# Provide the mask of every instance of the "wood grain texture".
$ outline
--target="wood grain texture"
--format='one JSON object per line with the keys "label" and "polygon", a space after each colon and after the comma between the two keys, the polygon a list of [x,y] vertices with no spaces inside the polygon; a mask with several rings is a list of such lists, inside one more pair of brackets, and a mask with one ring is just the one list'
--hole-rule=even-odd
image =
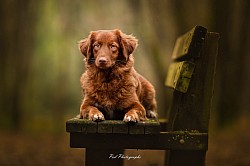
{"label": "wood grain texture", "polygon": [[174,49],[172,55],[172,59],[176,61],[180,61],[193,58],[199,57],[199,54],[201,46],[205,38],[205,37],[207,30],[207,29],[201,26],[195,26],[193,29],[188,32],[177,38]]}
{"label": "wood grain texture", "polygon": [[170,111],[172,115],[169,120],[170,122],[171,130],[198,130],[201,132],[208,132],[208,127],[212,96],[213,92],[213,86],[216,62],[219,35],[216,33],[207,33],[206,38],[201,50],[200,57],[194,61],[195,65],[194,73],[190,82],[188,91],[184,94],[177,92],[179,91],[174,91],[173,97],[173,102]]}
{"label": "wood grain texture", "polygon": [[174,89],[183,93],[186,93],[188,89],[190,81],[191,78],[195,67],[195,64],[191,62],[187,61],[182,61],[184,62],[178,62],[170,64],[167,76],[165,83],[165,85],[169,87]]}
{"label": "wood grain texture", "polygon": [[161,128],[160,123],[158,120],[154,119],[150,119],[133,124],[128,124],[120,120],[107,120],[100,122],[94,122],[89,120],[76,118],[75,118],[68,120],[66,123],[66,131],[68,132],[72,132],[93,133],[109,133],[130,134],[155,134],[160,133]]}
{"label": "wood grain texture", "polygon": [[[168,113],[169,119],[168,129],[171,131],[186,130],[197,130],[200,132],[208,133],[209,122],[210,116],[210,111],[212,102],[216,64],[218,48],[219,33],[208,32],[205,37],[205,39],[201,46],[202,46],[199,53],[195,51],[199,56],[189,59],[191,62],[195,63],[195,67],[189,86],[187,93],[182,93],[174,89],[172,103],[170,109]],[[169,150],[166,154],[167,162],[168,166],[180,166],[184,165],[193,166],[204,166],[205,162],[206,150],[196,151]]]}
{"label": "wood grain texture", "polygon": [[86,148],[103,149],[107,148],[108,149],[112,148],[121,149],[144,149],[177,150],[207,150],[208,141],[207,137],[208,137],[207,133],[203,133],[186,131],[178,131],[174,132],[162,132],[159,134],[137,134],[133,135],[129,134],[119,134],[91,133],[93,134],[87,133],[76,132],[74,133],[70,133],[70,146],[73,148]]}

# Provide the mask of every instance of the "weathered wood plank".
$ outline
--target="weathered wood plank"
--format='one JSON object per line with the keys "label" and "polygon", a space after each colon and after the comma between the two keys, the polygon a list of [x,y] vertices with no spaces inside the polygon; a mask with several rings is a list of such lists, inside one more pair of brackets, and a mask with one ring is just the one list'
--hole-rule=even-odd
{"label": "weathered wood plank", "polygon": [[207,29],[201,26],[196,26],[191,30],[178,38],[177,38],[173,52],[172,56],[173,60],[180,61],[193,58],[199,57],[199,53],[207,31]]}
{"label": "weathered wood plank", "polygon": [[128,134],[129,132],[129,130],[128,125],[127,125],[122,121],[116,121],[116,123],[117,124],[113,125],[113,133],[124,134]]}
{"label": "weathered wood plank", "polygon": [[113,128],[114,122],[113,122],[109,120],[107,121],[102,121],[97,123],[97,133],[113,133]]}
{"label": "weathered wood plank", "polygon": [[136,124],[138,125],[130,125],[129,128],[129,134],[144,134],[145,133],[144,130],[144,126],[140,124]]}
{"label": "weathered wood plank", "polygon": [[84,119],[74,118],[71,119],[66,122],[66,131],[69,132],[77,132],[92,133],[96,133],[97,131],[97,123],[95,123],[95,122]]}
{"label": "weathered wood plank", "polygon": [[195,65],[194,73],[190,82],[189,87],[187,93],[179,93],[178,91],[174,91],[173,102],[170,111],[172,114],[169,120],[171,128],[170,130],[198,130],[201,132],[208,132],[208,125],[212,98],[213,90],[213,83],[215,71],[219,35],[216,33],[207,33],[205,41],[202,47],[201,54],[200,58],[198,58],[194,61]]}
{"label": "weathered wood plank", "polygon": [[155,123],[148,125],[146,123],[144,131],[145,133],[143,134],[156,134],[160,133],[161,129],[161,126],[158,125],[158,123]]}
{"label": "weathered wood plank", "polygon": [[[194,129],[200,132],[208,132],[208,128],[211,105],[213,93],[213,86],[217,55],[219,35],[215,33],[210,32],[206,34],[205,39],[202,45],[199,58],[190,59],[195,65],[195,69],[191,80],[189,86],[187,93],[181,93],[178,91],[173,91],[173,97],[171,106],[168,114],[169,116],[169,122],[168,126],[170,131],[173,130],[192,130]],[[166,154],[166,158],[168,158],[168,165],[171,166],[194,165],[201,166],[205,165],[205,161],[206,151],[190,151],[172,150]]]}
{"label": "weathered wood plank", "polygon": [[157,149],[164,150],[168,149],[175,150],[207,150],[208,141],[207,137],[208,137],[207,133],[203,133],[186,131],[180,131],[178,132],[162,132],[159,134],[137,134],[133,135],[129,134],[119,134],[91,133],[93,134],[87,133],[79,133],[81,132],[70,133],[70,146],[73,148],[88,148],[103,149],[107,148],[114,147],[118,149]]}
{"label": "weathered wood plank", "polygon": [[186,93],[188,89],[190,80],[192,76],[195,66],[195,64],[191,62],[185,61],[181,62],[179,62],[170,64],[168,72],[165,83],[165,85],[176,90],[181,92]]}
{"label": "weathered wood plank", "polygon": [[66,123],[66,131],[69,132],[73,132],[94,133],[105,133],[134,134],[156,134],[160,132],[160,127],[161,129],[160,123],[155,119],[151,119],[133,124],[128,124],[120,120],[107,120],[100,122],[94,122],[89,120],[76,118],[75,118],[68,120]]}

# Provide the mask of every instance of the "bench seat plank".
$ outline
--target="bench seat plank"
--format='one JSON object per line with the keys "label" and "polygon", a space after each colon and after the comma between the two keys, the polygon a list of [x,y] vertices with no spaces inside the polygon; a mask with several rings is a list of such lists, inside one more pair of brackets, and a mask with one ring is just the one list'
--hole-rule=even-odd
{"label": "bench seat plank", "polygon": [[110,149],[114,147],[117,149],[154,149],[167,150],[165,149],[174,150],[207,150],[208,142],[208,134],[204,133],[184,131],[176,131],[172,132],[162,132],[159,134],[137,134],[133,135],[129,134],[117,134],[93,133],[71,132],[70,135],[70,148],[86,148],[103,149],[105,148]]}
{"label": "bench seat plank", "polygon": [[133,124],[128,124],[124,122],[121,120],[107,120],[99,122],[94,122],[89,120],[76,118],[75,118],[68,120],[66,123],[66,131],[71,133],[71,132],[92,133],[107,133],[128,134],[155,134],[160,133],[161,127],[159,121],[155,119],[151,119]]}

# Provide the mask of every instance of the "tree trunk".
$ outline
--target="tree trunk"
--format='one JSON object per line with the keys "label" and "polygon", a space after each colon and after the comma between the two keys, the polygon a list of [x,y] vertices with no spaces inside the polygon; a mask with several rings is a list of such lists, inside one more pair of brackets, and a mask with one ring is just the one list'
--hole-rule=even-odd
{"label": "tree trunk", "polygon": [[37,10],[33,4],[34,2],[37,6],[37,2],[29,1],[24,2],[20,1],[12,1],[4,0],[0,2],[1,10],[0,18],[1,24],[1,37],[0,42],[1,58],[0,62],[1,70],[1,93],[0,100],[2,101],[1,106],[1,114],[0,112],[2,118],[10,118],[11,120],[10,124],[14,129],[18,129],[21,125],[22,113],[25,110],[22,104],[23,96],[24,92],[27,87],[27,81],[29,73],[30,63],[32,57],[33,39],[34,34],[35,30],[35,23]]}

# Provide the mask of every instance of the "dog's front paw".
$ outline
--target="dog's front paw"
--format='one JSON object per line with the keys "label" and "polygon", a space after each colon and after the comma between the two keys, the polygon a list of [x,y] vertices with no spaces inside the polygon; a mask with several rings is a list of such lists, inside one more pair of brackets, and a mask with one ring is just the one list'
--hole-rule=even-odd
{"label": "dog's front paw", "polygon": [[137,121],[135,117],[134,119],[134,117],[129,115],[125,115],[124,119],[123,120],[124,122],[129,123],[129,122],[136,123]]}
{"label": "dog's front paw", "polygon": [[151,110],[147,110],[147,117],[150,118],[157,118],[158,115],[157,112]]}
{"label": "dog's front paw", "polygon": [[96,122],[105,120],[104,115],[99,111],[98,111],[94,110],[96,111],[91,111],[90,110],[88,119],[93,121],[97,121]]}
{"label": "dog's front paw", "polygon": [[94,121],[101,121],[105,120],[104,116],[96,107],[90,106],[85,106],[87,107],[81,106],[80,113],[80,118],[82,118]]}
{"label": "dog's front paw", "polygon": [[129,112],[125,114],[123,121],[127,123],[135,123],[139,121],[140,121],[140,119],[138,115],[135,111],[129,111]]}

